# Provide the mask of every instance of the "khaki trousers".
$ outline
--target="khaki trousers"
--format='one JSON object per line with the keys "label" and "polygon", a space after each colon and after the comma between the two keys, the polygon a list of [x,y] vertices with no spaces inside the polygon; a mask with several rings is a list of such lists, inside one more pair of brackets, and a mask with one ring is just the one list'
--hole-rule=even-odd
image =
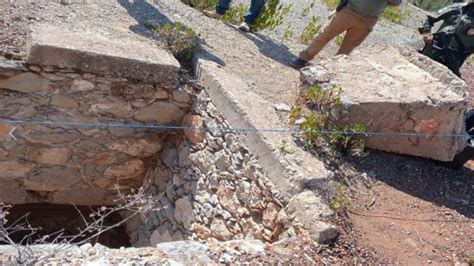
{"label": "khaki trousers", "polygon": [[328,21],[318,35],[306,49],[300,53],[299,58],[310,62],[327,44],[330,41],[340,34],[346,32],[345,36],[337,54],[348,54],[363,42],[370,33],[377,22],[378,17],[369,17],[361,15],[346,7],[330,16]]}

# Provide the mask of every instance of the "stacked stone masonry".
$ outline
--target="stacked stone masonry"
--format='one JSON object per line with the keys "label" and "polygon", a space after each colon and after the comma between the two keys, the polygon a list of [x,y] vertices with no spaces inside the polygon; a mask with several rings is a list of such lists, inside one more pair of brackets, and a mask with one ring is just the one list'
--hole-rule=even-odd
{"label": "stacked stone masonry", "polygon": [[[311,190],[303,197],[290,198],[281,195],[237,133],[228,131],[229,126],[206,93],[193,83],[180,69],[179,63],[166,50],[152,49],[137,41],[118,42],[103,36],[90,37],[91,32],[67,31],[44,25],[33,29],[29,37],[27,62],[0,61],[0,120],[49,121],[42,124],[33,123],[23,124],[0,123],[0,201],[11,204],[40,203],[87,205],[116,205],[117,189],[124,193],[145,185],[159,204],[154,210],[140,215],[126,224],[132,245],[139,247],[177,240],[222,241],[237,239],[257,239],[271,242],[290,236],[306,234],[304,228],[311,227],[311,236],[316,235],[319,243],[337,237],[337,228],[320,221],[313,227],[313,220],[322,220],[333,213],[323,202],[307,200],[315,198]],[[110,126],[114,124],[142,124],[189,126],[186,130]],[[311,211],[311,216],[303,220],[299,206]],[[129,47],[143,47],[131,52]]]}
{"label": "stacked stone masonry", "polygon": [[[112,204],[116,190],[116,184],[122,190],[141,186],[146,172],[154,162],[154,155],[163,149],[163,144],[171,133],[162,131],[127,128],[52,125],[18,125],[0,124],[0,201],[17,204],[34,202],[65,203],[73,202],[80,205]],[[187,88],[171,83],[167,85],[133,81],[108,74],[99,74],[81,73],[76,71],[4,61],[0,63],[0,104],[2,119],[13,120],[89,123],[135,123],[180,124],[184,116],[189,110],[192,100],[192,96]]]}
{"label": "stacked stone masonry", "polygon": [[[224,131],[228,126],[203,90],[198,96],[191,113],[183,119],[189,123],[183,125],[196,125],[218,130],[201,131],[189,130],[185,132],[185,138],[176,141],[177,146],[167,144],[162,151],[161,160],[155,170],[153,191],[159,201],[158,209],[127,225],[134,246],[154,246],[159,243],[189,239],[204,241],[224,241],[236,239],[258,239],[271,242],[294,235],[304,234],[294,212],[283,206],[280,195],[258,164],[256,159],[242,142],[236,133]],[[337,235],[337,228],[326,225],[324,229],[332,239]],[[330,210],[322,208],[321,211],[326,215]]]}

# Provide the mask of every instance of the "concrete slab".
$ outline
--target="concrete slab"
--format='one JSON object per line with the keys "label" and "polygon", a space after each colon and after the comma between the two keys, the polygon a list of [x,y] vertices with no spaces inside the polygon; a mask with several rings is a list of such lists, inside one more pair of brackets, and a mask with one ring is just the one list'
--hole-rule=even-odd
{"label": "concrete slab", "polygon": [[380,133],[384,135],[371,135],[367,140],[367,147],[397,153],[424,157],[442,161],[451,161],[458,152],[465,148],[466,142],[461,136],[465,134],[464,121],[464,115],[467,109],[468,98],[466,84],[443,66],[415,52],[402,51],[389,45],[376,45],[367,48],[361,49],[348,56],[341,56],[320,61],[318,65],[303,70],[303,75],[306,81],[311,84],[320,84],[323,88],[336,85],[342,88],[340,98],[344,103],[331,112],[333,119],[339,128],[354,125],[358,123],[364,125],[368,132]]}
{"label": "concrete slab", "polygon": [[111,74],[138,80],[145,80],[151,83],[166,83],[175,79],[180,68],[179,62],[167,51],[140,41],[132,39],[115,38],[111,36],[100,35],[92,29],[88,31],[82,30],[69,30],[46,24],[33,26],[28,37],[27,49],[28,53],[27,64],[50,66],[77,70],[84,72],[98,74]]}

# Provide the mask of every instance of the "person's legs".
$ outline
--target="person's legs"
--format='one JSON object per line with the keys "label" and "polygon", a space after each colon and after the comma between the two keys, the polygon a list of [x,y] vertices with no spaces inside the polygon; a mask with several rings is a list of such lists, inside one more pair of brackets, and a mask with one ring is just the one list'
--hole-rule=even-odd
{"label": "person's legs", "polygon": [[229,8],[230,6],[231,0],[219,0],[219,1],[215,9],[216,13],[221,14],[219,15],[224,15]]}
{"label": "person's legs", "polygon": [[306,61],[311,61],[327,44],[330,41],[343,32],[354,26],[354,23],[357,23],[351,11],[346,8],[338,12],[337,12],[330,17],[330,19],[321,31],[313,40],[309,46],[299,54],[299,59]]}
{"label": "person's legs", "polygon": [[251,4],[249,8],[244,17],[245,22],[248,24],[253,24],[263,8],[265,4],[265,0],[251,0]]}
{"label": "person's legs", "polygon": [[361,15],[358,23],[347,31],[345,35],[342,44],[336,54],[349,54],[365,40],[370,33],[377,22],[377,18],[363,18]]}

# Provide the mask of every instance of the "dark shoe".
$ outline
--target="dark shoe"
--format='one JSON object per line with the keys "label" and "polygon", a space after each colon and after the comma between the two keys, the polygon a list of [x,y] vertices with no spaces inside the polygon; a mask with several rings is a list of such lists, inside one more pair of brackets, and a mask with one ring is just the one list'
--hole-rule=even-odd
{"label": "dark shoe", "polygon": [[308,65],[309,63],[309,62],[299,58],[290,63],[290,66],[298,70]]}

